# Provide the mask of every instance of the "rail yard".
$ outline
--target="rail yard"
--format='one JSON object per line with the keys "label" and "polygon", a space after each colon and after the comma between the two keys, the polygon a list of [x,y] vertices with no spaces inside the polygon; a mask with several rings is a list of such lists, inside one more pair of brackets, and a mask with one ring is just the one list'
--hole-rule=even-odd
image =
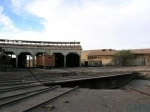
{"label": "rail yard", "polygon": [[[150,101],[149,103],[150,92],[149,87],[150,89],[150,73],[149,66],[142,66],[126,67],[116,66],[102,67],[102,61],[87,61],[82,65],[85,67],[81,67],[81,52],[82,48],[79,42],[51,42],[37,41],[15,40],[8,40],[0,39],[0,112],[47,112],[51,111],[56,112],[138,112],[150,112]],[[143,79],[142,82],[138,81],[139,79]],[[135,84],[136,80],[138,82]]]}
{"label": "rail yard", "polygon": [[150,0],[0,0],[0,112],[150,112],[150,47],[149,43],[150,39]]}
{"label": "rail yard", "polygon": [[[89,67],[88,69],[85,67],[81,68],[77,68],[70,68],[40,69],[34,68],[29,70],[37,77],[33,77],[31,73],[26,69],[14,69],[13,71],[5,72],[0,72],[0,111],[5,112],[50,112],[48,111],[57,112],[68,112],[66,111],[75,112],[80,112],[78,111],[87,112],[127,112],[134,111],[138,110],[140,105],[141,112],[149,112],[149,86],[143,86],[145,87],[140,89],[132,87],[128,87],[123,90],[118,88],[114,89],[108,89],[104,88],[100,89],[88,89],[91,87],[83,87],[77,83],[72,87],[68,87],[65,85],[61,85],[61,83],[57,83],[52,85],[47,86],[43,84],[54,82],[65,82],[69,81],[73,83],[75,81],[80,81],[85,84],[84,80],[92,80],[96,78],[103,79],[99,82],[105,81],[107,82],[111,80],[106,77],[113,77],[114,75],[117,80],[117,76],[145,71],[150,72],[146,67],[104,67],[98,68],[100,67]],[[38,77],[39,81],[35,79]]]}

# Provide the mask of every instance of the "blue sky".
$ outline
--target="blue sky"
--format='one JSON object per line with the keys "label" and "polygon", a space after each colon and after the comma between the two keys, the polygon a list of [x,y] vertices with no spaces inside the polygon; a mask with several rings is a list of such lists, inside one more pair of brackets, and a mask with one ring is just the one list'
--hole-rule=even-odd
{"label": "blue sky", "polygon": [[3,7],[3,14],[4,14],[9,17],[12,21],[15,27],[23,31],[25,30],[29,30],[40,31],[44,29],[44,27],[41,23],[41,21],[44,21],[44,18],[41,18],[36,16],[29,13],[24,12],[24,14],[20,14],[22,13],[18,14],[18,13],[14,11],[15,9],[11,0],[1,0],[0,2],[0,6]]}
{"label": "blue sky", "polygon": [[148,0],[0,0],[0,38],[9,39],[37,40],[52,41],[80,41],[83,49],[102,49],[106,48],[119,49],[127,49],[146,48],[150,48],[149,42],[150,40],[150,1]]}

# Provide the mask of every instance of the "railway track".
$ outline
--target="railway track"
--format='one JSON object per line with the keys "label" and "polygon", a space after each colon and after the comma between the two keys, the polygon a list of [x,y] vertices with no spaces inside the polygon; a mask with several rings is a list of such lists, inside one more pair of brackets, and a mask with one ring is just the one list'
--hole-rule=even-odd
{"label": "railway track", "polygon": [[21,86],[23,85],[19,86],[19,85],[16,87],[9,87],[11,86],[0,89],[0,93],[5,92],[11,91],[24,89],[29,88],[37,87],[38,86],[42,86],[38,84],[36,85],[25,85]]}
{"label": "railway track", "polygon": [[[50,102],[55,99],[64,95],[72,91],[79,89],[79,87],[71,88],[60,88],[60,86],[49,86],[51,87],[44,86],[39,83],[37,84],[30,82],[22,82],[18,80],[14,81],[16,80],[10,81],[10,82],[6,80],[0,80],[0,112],[31,112],[35,110],[35,109],[44,105],[49,102]],[[12,85],[16,83],[17,83],[17,85]],[[2,84],[6,83],[5,84],[5,85]],[[19,82],[21,84],[18,84]]]}

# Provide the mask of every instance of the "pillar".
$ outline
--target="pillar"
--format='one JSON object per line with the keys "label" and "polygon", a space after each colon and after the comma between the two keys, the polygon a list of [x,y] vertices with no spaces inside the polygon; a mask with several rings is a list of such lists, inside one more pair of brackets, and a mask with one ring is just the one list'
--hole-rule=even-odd
{"label": "pillar", "polygon": [[66,67],[66,55],[64,55],[64,67]]}
{"label": "pillar", "polygon": [[29,56],[29,68],[30,66],[30,54]]}
{"label": "pillar", "polygon": [[33,55],[32,58],[32,67],[36,66],[35,65],[35,55]]}
{"label": "pillar", "polygon": [[81,67],[81,56],[79,56],[79,67]]}
{"label": "pillar", "polygon": [[18,68],[18,55],[16,55],[16,68]]}

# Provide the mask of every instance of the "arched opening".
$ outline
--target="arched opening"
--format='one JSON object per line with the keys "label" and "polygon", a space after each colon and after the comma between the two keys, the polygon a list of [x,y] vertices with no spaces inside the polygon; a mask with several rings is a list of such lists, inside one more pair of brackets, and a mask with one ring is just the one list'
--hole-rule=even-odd
{"label": "arched opening", "polygon": [[67,55],[66,58],[66,67],[79,67],[80,65],[80,56],[79,55],[74,53],[71,53]]}
{"label": "arched opening", "polygon": [[7,57],[4,55],[2,55],[2,60],[6,60]]}
{"label": "arched opening", "polygon": [[[9,63],[14,69],[16,66],[16,55],[12,52],[6,51],[3,49],[4,54],[5,53],[11,58]],[[1,58],[3,58],[3,61],[6,57],[5,56]]]}
{"label": "arched opening", "polygon": [[60,53],[54,53],[55,55],[55,67],[64,67],[64,55]]}
{"label": "arched opening", "polygon": [[[26,65],[26,67],[30,67],[30,58],[31,54],[28,52],[23,52],[19,54],[18,57],[18,63],[17,61],[18,65],[18,68],[24,68]],[[17,57],[16,56],[16,58],[17,58]]]}

